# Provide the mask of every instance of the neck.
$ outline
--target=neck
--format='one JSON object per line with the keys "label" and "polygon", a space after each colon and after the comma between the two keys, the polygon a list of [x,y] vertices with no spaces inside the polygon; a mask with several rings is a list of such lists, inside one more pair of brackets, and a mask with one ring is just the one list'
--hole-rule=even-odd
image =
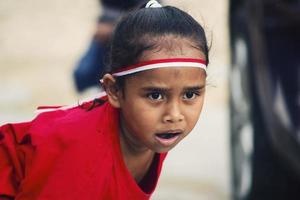
{"label": "neck", "polygon": [[148,148],[140,145],[137,145],[134,141],[130,136],[130,135],[125,129],[122,125],[122,123],[121,122],[120,139],[120,143],[123,157],[125,164],[127,168],[131,174],[135,179],[137,183],[139,183],[150,168],[155,152],[154,152]]}

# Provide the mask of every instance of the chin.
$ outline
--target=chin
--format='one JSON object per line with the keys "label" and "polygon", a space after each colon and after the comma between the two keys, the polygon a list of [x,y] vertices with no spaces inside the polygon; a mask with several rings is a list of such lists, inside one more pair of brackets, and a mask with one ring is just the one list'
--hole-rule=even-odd
{"label": "chin", "polygon": [[171,147],[165,147],[161,148],[163,147],[157,148],[155,149],[154,152],[159,153],[166,153],[173,149],[175,147],[173,146]]}

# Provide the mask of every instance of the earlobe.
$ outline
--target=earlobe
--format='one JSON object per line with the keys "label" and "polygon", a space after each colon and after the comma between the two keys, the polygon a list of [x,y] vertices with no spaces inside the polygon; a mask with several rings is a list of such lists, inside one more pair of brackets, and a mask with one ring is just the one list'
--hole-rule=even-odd
{"label": "earlobe", "polygon": [[110,74],[106,74],[103,76],[102,83],[104,88],[107,94],[109,103],[114,107],[116,108],[120,108],[120,105],[119,98],[121,98],[120,95],[121,95],[119,90],[116,84],[116,81],[114,77]]}

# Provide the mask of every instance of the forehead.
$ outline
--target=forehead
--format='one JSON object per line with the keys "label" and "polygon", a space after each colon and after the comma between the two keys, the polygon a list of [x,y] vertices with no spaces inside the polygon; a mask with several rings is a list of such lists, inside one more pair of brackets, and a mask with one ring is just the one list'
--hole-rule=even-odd
{"label": "forehead", "polygon": [[153,38],[156,48],[148,50],[145,50],[142,54],[139,60],[139,62],[140,62],[159,59],[178,58],[179,57],[184,58],[188,58],[201,59],[205,60],[206,58],[205,54],[197,47],[191,39],[173,36],[169,35],[170,36],[165,36],[161,38]]}

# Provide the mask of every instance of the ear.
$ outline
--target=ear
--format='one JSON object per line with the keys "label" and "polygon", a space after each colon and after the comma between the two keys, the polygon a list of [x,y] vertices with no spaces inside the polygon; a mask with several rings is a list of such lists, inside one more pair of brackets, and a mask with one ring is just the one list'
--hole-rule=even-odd
{"label": "ear", "polygon": [[102,81],[103,87],[107,94],[109,103],[114,107],[116,108],[120,108],[120,98],[122,98],[122,96],[121,92],[118,87],[117,87],[115,78],[110,74],[105,74],[102,79]]}

